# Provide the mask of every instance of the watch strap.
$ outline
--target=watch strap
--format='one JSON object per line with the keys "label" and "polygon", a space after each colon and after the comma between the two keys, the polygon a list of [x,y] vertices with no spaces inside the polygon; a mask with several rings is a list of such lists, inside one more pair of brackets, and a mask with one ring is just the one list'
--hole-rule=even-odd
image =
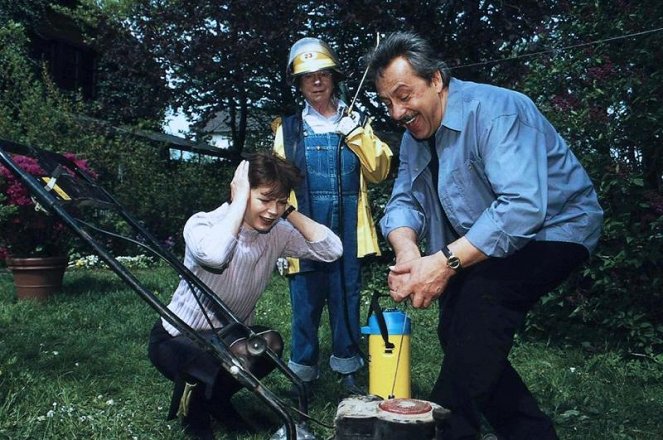
{"label": "watch strap", "polygon": [[446,246],[445,246],[441,248],[441,251],[446,258],[449,259],[452,255],[452,254],[448,247]]}
{"label": "watch strap", "polygon": [[285,210],[281,216],[282,219],[285,219],[296,209],[295,206],[291,205],[289,205]]}
{"label": "watch strap", "polygon": [[446,264],[447,266],[457,272],[463,269],[459,258],[454,255],[448,247],[449,246],[444,246],[441,250],[447,259]]}

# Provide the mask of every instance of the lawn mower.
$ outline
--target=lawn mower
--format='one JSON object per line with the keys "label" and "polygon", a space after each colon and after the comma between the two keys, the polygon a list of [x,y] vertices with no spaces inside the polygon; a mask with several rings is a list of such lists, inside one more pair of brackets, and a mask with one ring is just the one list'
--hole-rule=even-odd
{"label": "lawn mower", "polygon": [[[67,226],[159,315],[200,347],[213,355],[227,371],[271,409],[283,423],[282,427],[272,435],[271,440],[315,440],[308,426],[308,398],[305,385],[267,345],[263,338],[236,317],[226,305],[168,249],[157,240],[154,236],[87,172],[62,155],[51,151],[0,139],[0,162],[27,187],[36,206],[59,218]],[[373,315],[362,332],[369,335],[370,353],[369,357],[370,391],[372,395],[346,398],[338,405],[335,421],[335,440],[383,440],[414,439],[431,440],[441,438],[448,411],[435,403],[409,398],[409,320],[398,313],[382,313],[374,296],[372,303]],[[115,240],[132,243],[174,270],[178,276],[187,281],[200,303],[204,301],[223,325],[218,331],[218,337],[211,340],[203,337],[179,318],[124,264],[114,257],[108,244]],[[253,356],[263,356],[271,360],[299,392],[297,408],[293,408],[270,390],[245,367],[242,358],[223,341],[223,335],[230,331],[241,331],[245,335],[247,351]],[[12,155],[20,155],[35,158],[43,171],[43,175],[32,175],[17,165]],[[105,228],[103,219],[122,220],[130,232],[119,233]],[[400,361],[406,365],[399,370]]]}

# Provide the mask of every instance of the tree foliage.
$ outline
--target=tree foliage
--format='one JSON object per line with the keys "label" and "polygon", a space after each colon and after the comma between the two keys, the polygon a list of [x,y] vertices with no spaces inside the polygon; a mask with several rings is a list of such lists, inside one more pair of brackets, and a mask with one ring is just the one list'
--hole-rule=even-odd
{"label": "tree foliage", "polygon": [[[128,21],[135,33],[168,73],[173,95],[173,107],[182,109],[202,127],[214,112],[225,111],[230,115],[229,124],[232,130],[233,147],[242,150],[245,144],[248,118],[263,120],[297,109],[297,95],[285,75],[289,47],[302,36],[318,36],[336,49],[347,74],[351,92],[357,87],[363,72],[362,55],[375,45],[376,33],[406,28],[420,31],[451,59],[460,63],[489,55],[494,56],[526,41],[536,28],[549,17],[551,6],[545,2],[526,1],[515,7],[494,0],[470,6],[464,2],[422,1],[414,9],[405,2],[340,1],[327,3],[311,1],[280,0],[219,2],[210,0],[176,1],[137,0]],[[360,94],[360,103],[385,123],[387,118],[368,94]],[[269,123],[262,124],[263,134],[268,134]],[[480,43],[467,45],[467,39]]]}
{"label": "tree foliage", "polygon": [[[94,52],[96,66],[94,96],[87,102],[86,115],[102,117],[113,123],[141,124],[150,128],[158,128],[169,103],[169,95],[164,72],[154,58],[122,23],[128,3],[123,0],[100,2],[92,0],[0,0],[0,23],[15,23],[23,26],[28,39],[46,38],[51,39],[62,39],[75,47],[84,44]],[[45,67],[31,52],[33,74]],[[58,50],[50,46],[49,51]]]}
{"label": "tree foliage", "polygon": [[[540,36],[547,47],[579,46],[571,49],[555,51],[528,63],[530,70],[521,83],[524,90],[534,97],[586,166],[596,185],[605,215],[603,234],[597,253],[585,270],[560,290],[562,302],[551,302],[546,312],[559,316],[570,315],[612,330],[628,339],[630,347],[646,351],[663,344],[663,288],[662,283],[663,263],[663,161],[660,148],[663,131],[657,121],[661,121],[662,74],[659,61],[663,53],[663,32],[652,33],[615,40],[617,36],[635,34],[662,27],[663,7],[656,1],[628,2],[604,2],[582,1],[568,4]],[[606,40],[600,44],[584,45],[588,40]]]}
{"label": "tree foliage", "polygon": [[[144,222],[150,231],[165,241],[170,237],[181,247],[181,229],[186,219],[195,211],[212,209],[227,197],[228,168],[221,166],[219,161],[199,161],[177,162],[162,154],[163,149],[135,137],[119,134],[81,120],[77,115],[84,114],[88,108],[85,103],[59,91],[50,80],[45,69],[36,73],[28,55],[28,40],[22,25],[10,22],[0,28],[0,87],[0,138],[59,152],[74,152],[90,161],[91,165],[99,174],[100,184],[110,190],[126,208]],[[208,182],[222,182],[212,186]]]}
{"label": "tree foliage", "polygon": [[32,26],[37,25],[44,15],[51,1],[49,0],[0,0],[0,23],[8,23],[10,20],[27,24]]}
{"label": "tree foliage", "polygon": [[[175,235],[192,210],[212,207],[224,198],[228,182],[216,161],[175,162],[164,150],[128,137],[91,129],[67,115],[81,112],[117,122],[158,128],[166,106],[185,111],[200,130],[215,112],[225,111],[232,131],[232,147],[239,151],[271,147],[270,119],[296,110],[302,102],[284,74],[290,46],[301,36],[322,37],[338,52],[352,98],[364,71],[363,55],[376,44],[376,34],[411,29],[426,37],[449,64],[454,76],[514,88],[532,97],[582,161],[596,185],[606,218],[600,247],[583,272],[577,273],[564,287],[548,297],[530,325],[541,326],[564,319],[595,322],[614,334],[625,336],[630,349],[650,350],[662,344],[661,313],[663,306],[662,266],[663,162],[661,147],[662,32],[642,32],[663,28],[663,6],[654,0],[578,1],[465,2],[424,0],[418,3],[358,0],[319,1],[113,0],[59,1],[88,32],[89,40],[100,53],[100,93],[91,104],[59,93],[23,51],[27,38],[18,24],[35,25],[51,1],[0,0],[0,16],[5,24],[0,30],[0,135],[68,151],[85,152],[121,200],[161,236]],[[379,133],[397,150],[399,134],[375,99],[372,84],[364,84],[357,104],[369,112]],[[378,218],[391,185],[389,181],[372,189]]]}

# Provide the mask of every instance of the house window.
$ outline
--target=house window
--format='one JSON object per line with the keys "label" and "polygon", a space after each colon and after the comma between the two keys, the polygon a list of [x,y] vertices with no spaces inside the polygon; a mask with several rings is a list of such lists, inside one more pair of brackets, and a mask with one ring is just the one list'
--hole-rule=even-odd
{"label": "house window", "polygon": [[95,90],[95,80],[96,58],[94,51],[71,44],[61,40],[36,38],[33,42],[35,59],[46,62],[49,72],[57,86],[65,90],[75,91],[80,90],[85,98],[93,98]]}

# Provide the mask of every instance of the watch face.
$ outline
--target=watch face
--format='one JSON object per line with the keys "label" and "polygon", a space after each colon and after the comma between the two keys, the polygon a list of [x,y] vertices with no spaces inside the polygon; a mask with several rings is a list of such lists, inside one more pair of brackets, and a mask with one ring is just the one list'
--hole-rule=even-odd
{"label": "watch face", "polygon": [[461,266],[459,258],[454,256],[451,256],[447,261],[447,266],[454,270],[457,270],[461,268]]}

